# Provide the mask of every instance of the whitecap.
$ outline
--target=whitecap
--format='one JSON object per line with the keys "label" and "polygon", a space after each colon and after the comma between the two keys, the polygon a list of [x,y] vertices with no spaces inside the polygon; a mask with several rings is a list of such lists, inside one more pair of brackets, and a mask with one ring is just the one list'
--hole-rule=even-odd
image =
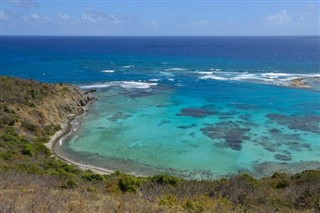
{"label": "whitecap", "polygon": [[188,70],[184,68],[174,67],[175,68],[170,68],[164,70],[166,71],[183,71]]}
{"label": "whitecap", "polygon": [[125,81],[122,82],[118,85],[123,88],[130,89],[147,89],[151,87],[151,86],[155,86],[159,85],[157,83],[141,82]]}
{"label": "whitecap", "polygon": [[196,73],[198,74],[205,75],[210,75],[214,73],[212,72],[204,71],[200,71]]}
{"label": "whitecap", "polygon": [[103,88],[106,88],[114,86],[118,86],[122,88],[129,89],[148,89],[152,87],[152,86],[156,86],[159,84],[157,83],[144,82],[128,81],[112,81],[114,82],[109,82],[101,84],[96,84],[90,85],[80,86],[80,88],[85,89]]}
{"label": "whitecap", "polygon": [[199,78],[202,79],[206,79],[221,80],[230,80],[228,78],[216,76],[217,75],[206,75]]}
{"label": "whitecap", "polygon": [[122,67],[127,69],[135,67],[134,65],[125,65],[127,66],[124,66]]}
{"label": "whitecap", "polygon": [[258,83],[267,84],[271,84],[281,86],[291,86],[292,84],[292,80],[294,80],[300,78],[310,79],[315,78],[319,78],[320,74],[310,73],[312,74],[306,74],[288,73],[278,72],[260,73],[238,72],[220,72],[214,71],[216,72],[198,72],[199,74],[203,74],[203,76],[200,76],[199,79],[206,79],[221,80],[240,81]]}
{"label": "whitecap", "polygon": [[157,82],[161,80],[159,79],[154,79],[156,78],[152,79],[149,79],[150,82]]}
{"label": "whitecap", "polygon": [[210,71],[221,71],[221,69],[214,68],[210,68]]}
{"label": "whitecap", "polygon": [[159,71],[160,76],[173,77],[174,77],[174,74],[173,73],[161,71],[160,73]]}
{"label": "whitecap", "polygon": [[107,73],[114,73],[116,71],[114,70],[103,70],[100,72]]}

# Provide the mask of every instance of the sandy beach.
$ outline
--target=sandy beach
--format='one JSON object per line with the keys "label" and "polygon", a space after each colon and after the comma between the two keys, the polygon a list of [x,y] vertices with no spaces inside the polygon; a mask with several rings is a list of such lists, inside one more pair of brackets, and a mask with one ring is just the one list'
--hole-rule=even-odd
{"label": "sandy beach", "polygon": [[82,112],[77,115],[70,115],[70,118],[66,119],[66,121],[65,122],[61,124],[61,130],[57,131],[50,139],[48,143],[44,145],[51,150],[53,154],[53,157],[55,157],[69,164],[76,165],[79,169],[84,170],[90,170],[96,173],[103,174],[112,174],[114,171],[102,168],[89,165],[82,164],[71,160],[65,157],[60,155],[55,151],[55,147],[61,145],[59,144],[64,142],[63,141],[71,132],[73,128],[72,129],[73,122],[78,120],[80,119],[88,113],[88,108],[89,108],[91,104],[93,104],[94,100],[90,100],[82,109]]}

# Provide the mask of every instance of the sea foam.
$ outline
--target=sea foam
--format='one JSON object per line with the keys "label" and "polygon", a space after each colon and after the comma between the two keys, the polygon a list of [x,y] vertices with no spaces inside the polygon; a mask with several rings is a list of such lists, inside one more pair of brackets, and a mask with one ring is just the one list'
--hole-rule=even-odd
{"label": "sea foam", "polygon": [[116,71],[114,70],[103,70],[100,72],[107,73],[114,73]]}
{"label": "sea foam", "polygon": [[100,88],[117,87],[117,86],[119,87],[127,89],[148,89],[152,87],[152,86],[156,86],[159,84],[157,83],[144,82],[126,81],[112,81],[114,82],[109,82],[101,84],[97,84],[81,86],[82,89],[91,89]]}
{"label": "sea foam", "polygon": [[225,80],[234,81],[240,81],[257,83],[266,84],[270,84],[282,86],[290,86],[292,81],[293,80],[301,78],[306,79],[319,78],[320,74],[308,74],[286,73],[278,73],[274,72],[266,73],[260,73],[238,72],[224,72],[216,71],[210,72],[204,71],[202,72],[197,72],[198,75],[200,75],[199,79]]}

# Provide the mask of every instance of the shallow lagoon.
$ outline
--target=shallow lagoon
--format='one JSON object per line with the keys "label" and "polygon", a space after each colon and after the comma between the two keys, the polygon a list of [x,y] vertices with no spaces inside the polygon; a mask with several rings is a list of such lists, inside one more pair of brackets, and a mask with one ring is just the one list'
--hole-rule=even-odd
{"label": "shallow lagoon", "polygon": [[318,103],[318,92],[314,91],[244,82],[222,81],[184,76],[177,82],[171,82],[164,79],[155,82],[126,82],[108,83],[104,85],[92,85],[84,88],[100,88],[97,94],[99,100],[88,110],[90,111],[58,150],[65,157],[87,164],[113,170],[122,170],[126,172],[143,175],[149,175],[164,172],[188,178],[199,178],[210,179],[245,172],[258,176],[268,175],[276,171],[296,172],[309,168],[315,168],[319,167],[320,151],[319,138],[320,128],[319,124],[320,120],[319,110],[315,107]]}

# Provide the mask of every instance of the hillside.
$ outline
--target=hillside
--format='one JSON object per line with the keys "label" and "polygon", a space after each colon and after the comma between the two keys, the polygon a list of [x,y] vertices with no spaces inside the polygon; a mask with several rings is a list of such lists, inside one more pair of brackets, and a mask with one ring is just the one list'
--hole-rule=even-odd
{"label": "hillside", "polygon": [[277,173],[270,177],[263,178],[258,180],[246,174],[239,175],[226,179],[207,181],[184,180],[179,178],[163,174],[147,178],[136,177],[119,172],[109,175],[96,174],[90,171],[82,171],[76,167],[56,159],[45,145],[53,134],[60,129],[62,124],[82,112],[85,105],[93,98],[76,87],[64,84],[48,84],[39,82],[8,77],[0,77],[0,212],[162,212],[320,212],[320,170],[307,171],[293,175]]}

